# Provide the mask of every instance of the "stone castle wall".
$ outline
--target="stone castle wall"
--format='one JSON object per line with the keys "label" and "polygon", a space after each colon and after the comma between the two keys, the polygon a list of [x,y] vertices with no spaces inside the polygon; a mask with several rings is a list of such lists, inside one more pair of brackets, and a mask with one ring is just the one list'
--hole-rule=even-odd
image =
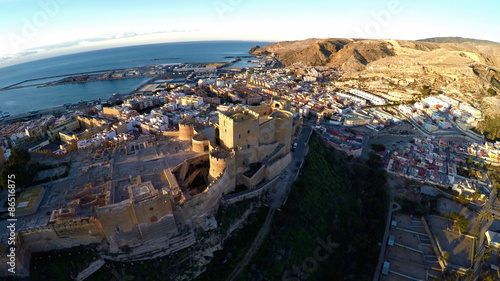
{"label": "stone castle wall", "polygon": [[210,141],[208,140],[206,136],[204,136],[201,134],[195,134],[191,140],[192,142],[192,150],[195,152],[200,152],[200,153],[204,152],[209,151],[209,146]]}
{"label": "stone castle wall", "polygon": [[266,166],[266,177],[267,179],[271,179],[278,175],[278,174],[291,163],[292,157],[290,153],[288,153],[283,157]]}
{"label": "stone castle wall", "polygon": [[172,213],[171,198],[169,194],[164,194],[134,204],[131,199],[120,202],[121,203],[106,206],[96,209],[96,213],[103,227],[103,231],[108,241],[118,232],[129,232],[133,231],[135,226],[145,223],[152,223],[156,222],[161,218],[170,213]]}
{"label": "stone castle wall", "polygon": [[224,172],[221,176],[214,181],[206,188],[204,192],[185,202],[178,212],[174,212],[175,220],[181,224],[191,224],[196,223],[198,219],[202,218],[218,207],[221,197],[235,188],[235,178],[229,176],[229,173]]}
{"label": "stone castle wall", "polygon": [[275,142],[275,120],[273,119],[269,119],[265,122],[260,124],[259,133],[259,144],[267,144]]}
{"label": "stone castle wall", "polygon": [[247,115],[251,115],[251,118],[243,120],[235,120],[223,113],[219,113],[219,134],[222,146],[228,149],[232,149],[238,146],[242,147],[242,149],[249,149],[258,146],[259,138],[259,124],[258,115],[259,114],[247,109],[240,114]]}
{"label": "stone castle wall", "polygon": [[256,173],[251,177],[250,178],[242,174],[240,177],[239,181],[244,185],[249,188],[253,188],[257,186],[260,182],[265,179],[266,173],[265,174],[266,168],[263,164]]}
{"label": "stone castle wall", "polygon": [[102,243],[104,236],[100,222],[96,219],[91,217],[89,218],[53,225],[18,232],[20,243],[21,241],[22,247],[29,248],[31,252],[37,252],[74,247],[76,246],[94,243]]}
{"label": "stone castle wall", "polygon": [[[32,253],[69,248],[82,245],[95,244],[101,244],[105,238],[99,221],[91,217],[73,221],[62,224],[52,225],[17,232],[16,243],[16,277],[28,277],[31,257]],[[9,268],[7,263],[9,259],[3,252],[0,256],[0,276],[4,276],[8,273],[7,269]]]}
{"label": "stone castle wall", "polygon": [[233,150],[228,157],[222,157],[218,156],[217,149],[215,149],[210,153],[209,160],[210,167],[209,172],[209,182],[212,182],[214,179],[219,177],[223,172],[226,168],[229,174],[234,178],[235,172],[235,154]]}
{"label": "stone castle wall", "polygon": [[274,136],[275,140],[281,144],[285,145],[286,150],[287,154],[290,151],[292,138],[293,128],[293,116],[290,112],[282,111],[276,111],[270,116],[275,119],[275,128],[274,132],[275,132]]}
{"label": "stone castle wall", "polygon": [[264,194],[279,183],[279,178],[276,177],[264,186],[250,190],[245,191],[235,195],[229,196],[224,197],[223,202],[226,204],[233,204],[238,202],[244,200],[256,197]]}
{"label": "stone castle wall", "polygon": [[186,123],[180,122],[179,125],[179,135],[178,135],[180,140],[191,140],[194,135],[194,124],[189,122],[184,122]]}
{"label": "stone castle wall", "polygon": [[258,157],[259,161],[261,161],[269,155],[275,150],[278,148],[279,144],[278,142],[274,142],[274,143],[262,145],[259,146],[258,153]]}

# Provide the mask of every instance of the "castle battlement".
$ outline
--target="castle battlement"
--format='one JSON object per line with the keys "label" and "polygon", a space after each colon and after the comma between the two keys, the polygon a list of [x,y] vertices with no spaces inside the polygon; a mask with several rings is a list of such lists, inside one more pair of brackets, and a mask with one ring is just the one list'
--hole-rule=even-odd
{"label": "castle battlement", "polygon": [[47,231],[55,231],[66,230],[83,226],[96,225],[96,218],[92,217],[87,217],[89,218],[85,218],[69,221],[63,222],[63,223],[46,226],[43,226],[35,228],[23,230],[19,231],[20,234],[27,235],[40,232]]}
{"label": "castle battlement", "polygon": [[242,122],[250,120],[258,119],[259,117],[259,113],[247,108],[243,108],[245,109],[238,109],[225,112],[219,112],[219,123],[221,122],[221,118],[227,121],[232,122]]}
{"label": "castle battlement", "polygon": [[217,147],[210,151],[210,156],[211,162],[213,161],[218,162],[220,161],[225,162],[234,157],[235,155],[235,151],[233,150],[230,151],[220,148]]}

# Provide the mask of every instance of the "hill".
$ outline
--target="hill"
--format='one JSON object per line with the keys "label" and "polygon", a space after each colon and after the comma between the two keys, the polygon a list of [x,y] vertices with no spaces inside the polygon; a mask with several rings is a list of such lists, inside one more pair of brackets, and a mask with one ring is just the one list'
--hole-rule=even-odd
{"label": "hill", "polygon": [[436,92],[442,91],[448,95],[471,102],[490,113],[494,113],[500,109],[500,99],[494,95],[500,94],[500,44],[489,41],[452,37],[432,38],[415,41],[399,40],[359,39],[309,39],[298,41],[285,41],[254,49],[250,52],[255,55],[262,55],[273,56],[287,66],[300,65],[335,68],[342,74],[335,86],[344,87],[354,87],[378,93],[390,94],[399,93],[414,95],[420,95],[423,86],[428,86]]}

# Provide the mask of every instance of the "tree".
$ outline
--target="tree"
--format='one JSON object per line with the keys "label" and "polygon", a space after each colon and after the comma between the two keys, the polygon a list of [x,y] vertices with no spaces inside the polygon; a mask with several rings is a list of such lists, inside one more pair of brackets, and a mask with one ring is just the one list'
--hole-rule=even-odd
{"label": "tree", "polygon": [[[454,197],[453,199],[457,202],[462,205],[466,205],[468,202],[467,197],[463,194],[459,194],[459,195]],[[451,215],[455,212],[453,212],[450,214],[450,218],[455,219],[451,217]]]}
{"label": "tree", "polygon": [[473,161],[473,159],[472,158],[468,158],[467,160],[467,164],[468,166],[472,165]]}
{"label": "tree", "polygon": [[493,281],[493,279],[491,275],[487,275],[484,280],[487,281]]}
{"label": "tree", "polygon": [[472,196],[472,199],[475,200],[479,199],[479,198],[482,194],[480,190],[478,189],[476,189]]}
{"label": "tree", "polygon": [[487,93],[491,95],[492,96],[496,96],[497,94],[497,93],[493,88],[489,88],[487,91]]}
{"label": "tree", "polygon": [[421,94],[425,97],[426,97],[430,95],[431,95],[432,90],[431,90],[430,86],[424,85],[423,87],[422,85]]}
{"label": "tree", "polygon": [[490,218],[490,213],[486,210],[480,210],[478,214],[478,218],[482,221],[487,220]]}
{"label": "tree", "polygon": [[16,148],[13,148],[11,156],[9,157],[7,165],[4,166],[0,172],[0,182],[2,186],[6,187],[8,182],[8,175],[14,175],[16,182],[16,186],[21,187],[27,186],[32,180],[34,175],[33,175],[28,171],[27,167],[30,160],[30,155],[28,151]]}
{"label": "tree", "polygon": [[464,232],[466,232],[470,224],[468,220],[467,220],[462,216],[460,216],[455,222],[455,224],[458,230],[460,235]]}
{"label": "tree", "polygon": [[484,253],[482,259],[482,260],[486,262],[487,261],[491,258],[492,254],[491,256],[491,253],[493,249],[491,248],[487,248]]}
{"label": "tree", "polygon": [[449,260],[450,254],[448,252],[444,251],[442,254],[442,259],[445,261]]}
{"label": "tree", "polygon": [[460,235],[462,234],[460,233],[466,232],[470,224],[468,220],[461,214],[455,212],[451,212],[453,213],[450,213],[450,220],[451,218],[454,222],[454,228],[455,226],[458,230]]}
{"label": "tree", "polygon": [[369,158],[366,163],[369,167],[373,168],[377,168],[381,167],[383,163],[381,157],[373,152],[370,152],[368,156],[369,156]]}
{"label": "tree", "polygon": [[372,150],[377,151],[385,151],[386,149],[386,147],[384,145],[380,144],[371,144],[371,146]]}

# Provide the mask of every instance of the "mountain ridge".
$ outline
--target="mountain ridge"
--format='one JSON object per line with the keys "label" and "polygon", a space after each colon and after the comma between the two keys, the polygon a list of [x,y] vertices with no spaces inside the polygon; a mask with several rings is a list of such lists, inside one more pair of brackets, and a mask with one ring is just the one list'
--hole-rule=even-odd
{"label": "mountain ridge", "polygon": [[278,60],[288,67],[297,65],[334,68],[341,74],[340,79],[334,84],[343,87],[356,87],[361,76],[366,89],[375,93],[383,93],[398,92],[413,95],[419,95],[423,86],[429,86],[437,92],[441,91],[458,98],[475,101],[477,106],[493,112],[500,110],[500,98],[489,93],[500,94],[500,43],[490,41],[455,37],[440,37],[412,41],[408,40],[372,39],[326,38],[321,39],[313,38],[296,41],[284,41],[254,49],[251,53],[255,55],[271,56]]}

